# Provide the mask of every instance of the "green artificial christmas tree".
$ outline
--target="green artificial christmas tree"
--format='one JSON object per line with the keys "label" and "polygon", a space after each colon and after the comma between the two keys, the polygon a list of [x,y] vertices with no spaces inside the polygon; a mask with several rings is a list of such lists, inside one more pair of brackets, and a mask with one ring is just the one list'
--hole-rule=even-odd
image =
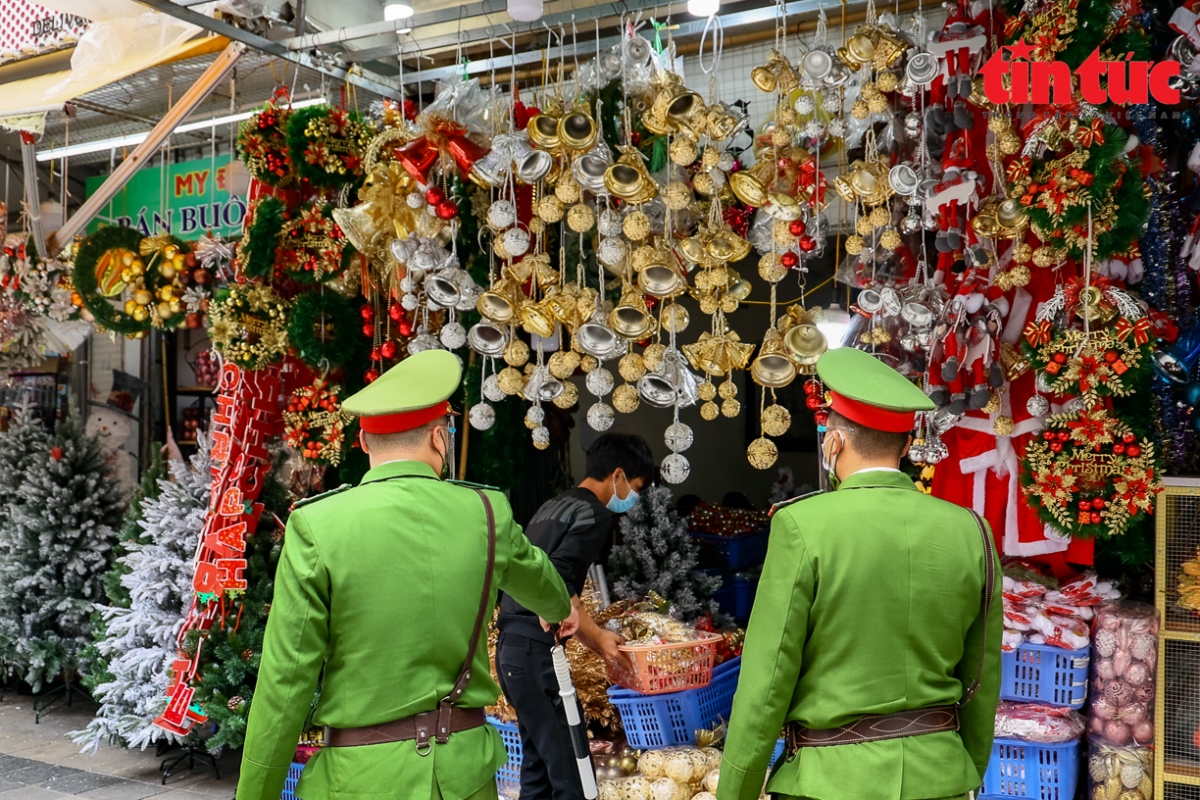
{"label": "green artificial christmas tree", "polygon": [[70,683],[81,669],[80,656],[92,639],[90,618],[97,602],[104,600],[104,576],[110,564],[125,505],[118,484],[112,479],[99,440],[86,435],[79,415],[74,409],[58,426],[48,445],[33,453],[26,475],[9,507],[11,514],[0,534],[0,654],[37,691],[60,675]]}
{"label": "green artificial christmas tree", "polygon": [[608,573],[615,595],[621,599],[640,599],[653,592],[667,600],[673,613],[683,621],[692,622],[705,615],[717,613],[717,606],[711,595],[720,587],[720,578],[698,571],[698,548],[686,530],[686,523],[671,507],[673,497],[667,487],[655,486],[643,491],[638,502],[620,521],[621,544],[613,548],[608,563]]}

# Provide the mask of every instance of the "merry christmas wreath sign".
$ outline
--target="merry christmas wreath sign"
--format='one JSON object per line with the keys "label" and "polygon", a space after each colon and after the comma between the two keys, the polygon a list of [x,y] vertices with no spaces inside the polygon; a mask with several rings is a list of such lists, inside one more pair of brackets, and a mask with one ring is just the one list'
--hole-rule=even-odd
{"label": "merry christmas wreath sign", "polygon": [[322,465],[335,466],[341,461],[344,438],[344,427],[349,417],[341,408],[339,398],[340,386],[328,385],[318,377],[311,385],[300,387],[293,392],[282,415],[285,426],[284,434],[287,445],[300,451],[302,457]]}
{"label": "merry christmas wreath sign", "polygon": [[214,345],[225,358],[243,368],[254,370],[261,369],[282,357],[288,348],[287,328],[288,304],[267,286],[255,284],[231,286],[224,295],[210,304],[209,312],[211,323],[209,333]]}
{"label": "merry christmas wreath sign", "polygon": [[1148,439],[1139,439],[1129,427],[1099,407],[1076,413],[1049,417],[1042,434],[1027,445],[1021,469],[1021,481],[1026,499],[1044,522],[1069,535],[1077,537],[1109,536],[1122,534],[1139,515],[1152,513],[1154,497],[1163,487],[1155,471],[1154,446]]}
{"label": "merry christmas wreath sign", "polygon": [[294,176],[287,138],[287,123],[293,111],[282,104],[286,102],[286,97],[276,96],[264,108],[240,126],[237,141],[237,149],[242,159],[246,164],[253,178],[270,186],[282,187],[290,183]]}
{"label": "merry christmas wreath sign", "polygon": [[287,124],[287,137],[292,162],[300,176],[315,186],[326,187],[340,186],[362,175],[365,152],[375,133],[356,113],[337,108],[310,106],[293,112]]}

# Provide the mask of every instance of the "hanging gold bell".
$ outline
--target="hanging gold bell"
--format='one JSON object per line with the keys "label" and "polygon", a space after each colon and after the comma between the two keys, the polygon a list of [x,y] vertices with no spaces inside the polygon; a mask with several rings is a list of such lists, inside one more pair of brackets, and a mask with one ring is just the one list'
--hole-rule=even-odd
{"label": "hanging gold bell", "polygon": [[1022,234],[1028,226],[1029,218],[1018,201],[1011,199],[1006,199],[998,204],[995,213],[997,222],[1004,238],[1014,238]]}
{"label": "hanging gold bell", "polygon": [[780,388],[788,385],[795,379],[797,372],[796,364],[789,356],[784,347],[783,338],[776,330],[772,329],[767,331],[758,355],[751,365],[750,372],[752,379],[761,386],[768,388]]}
{"label": "hanging gold bell", "polygon": [[745,111],[738,107],[720,102],[708,107],[706,132],[711,140],[723,140],[732,138],[740,133],[748,124],[749,118]]}
{"label": "hanging gold bell", "polygon": [[971,220],[972,229],[978,236],[986,238],[997,238],[1001,233],[1001,227],[997,219],[996,213],[999,205],[998,198],[993,196],[986,199]]}
{"label": "hanging gold bell", "polygon": [[672,265],[673,257],[670,252],[656,249],[651,261],[638,272],[637,283],[642,292],[658,298],[667,298],[677,296],[687,290],[686,278]]}
{"label": "hanging gold bell", "polygon": [[689,130],[698,138],[702,134],[706,119],[707,109],[700,95],[695,92],[685,90],[674,97],[668,105],[666,111],[666,118],[668,122],[677,131]]}
{"label": "hanging gold bell", "polygon": [[897,64],[908,48],[908,45],[891,31],[885,28],[876,28],[874,38],[874,51],[872,60],[877,71],[890,69]]}
{"label": "hanging gold bell", "polygon": [[763,206],[767,201],[767,188],[774,180],[776,167],[774,163],[766,153],[762,153],[756,163],[748,169],[738,171],[729,176],[729,185],[736,197],[746,205],[757,208]]}
{"label": "hanging gold bell", "polygon": [[852,70],[857,70],[866,64],[873,62],[876,50],[875,29],[864,27],[850,37],[845,46],[838,48],[837,53],[838,57],[846,67]]}
{"label": "hanging gold bell", "polygon": [[477,301],[476,307],[480,314],[491,321],[501,325],[509,324],[513,321],[520,303],[523,297],[520,287],[513,279],[507,277],[496,283],[491,289],[482,293]]}
{"label": "hanging gold bell", "polygon": [[764,65],[753,68],[751,72],[751,79],[755,86],[762,91],[769,93],[774,92],[778,84],[778,77],[773,68],[769,66]]}
{"label": "hanging gold bell", "polygon": [[557,128],[557,136],[562,145],[570,151],[581,152],[588,150],[596,141],[598,130],[596,123],[589,115],[583,112],[577,111],[564,116],[559,122]]}
{"label": "hanging gold bell", "polygon": [[631,147],[605,172],[605,186],[611,194],[628,202],[636,204],[646,202],[653,197],[658,188],[648,171],[641,155]]}
{"label": "hanging gold bell", "polygon": [[561,143],[559,132],[560,126],[560,118],[544,113],[534,115],[527,125],[527,130],[530,140],[535,146],[548,151],[557,149]]}
{"label": "hanging gold bell", "polygon": [[819,358],[829,348],[826,338],[815,325],[807,324],[800,324],[792,327],[784,334],[783,341],[785,349],[798,366],[809,371],[814,368]]}
{"label": "hanging gold bell", "polygon": [[577,296],[555,288],[550,290],[544,300],[545,306],[557,321],[573,331],[581,321],[578,311],[577,302]]}
{"label": "hanging gold bell", "polygon": [[522,327],[526,332],[546,338],[553,336],[556,326],[556,320],[552,310],[543,303],[535,303],[529,299],[520,304],[520,318]]}
{"label": "hanging gold bell", "polygon": [[627,339],[636,340],[643,339],[652,334],[656,326],[656,321],[649,311],[640,291],[629,284],[624,290],[618,304],[610,314],[609,323],[612,329],[619,335]]}
{"label": "hanging gold bell", "polygon": [[776,77],[776,86],[782,93],[789,93],[799,85],[799,77],[793,65],[777,51],[773,49],[769,53],[768,62],[772,67]]}
{"label": "hanging gold bell", "polygon": [[793,197],[783,192],[774,192],[768,192],[769,203],[766,207],[767,213],[773,218],[788,221],[799,219],[803,213],[803,209],[798,201]]}

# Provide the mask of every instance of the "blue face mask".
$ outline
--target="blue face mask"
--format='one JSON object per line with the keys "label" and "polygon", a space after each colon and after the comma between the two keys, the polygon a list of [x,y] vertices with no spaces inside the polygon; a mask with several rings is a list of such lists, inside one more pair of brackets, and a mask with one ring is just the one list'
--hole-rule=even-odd
{"label": "blue face mask", "polygon": [[629,486],[629,493],[623,498],[619,498],[617,494],[616,485],[616,478],[614,474],[613,485],[614,492],[605,506],[612,512],[618,514],[622,514],[628,512],[638,501],[639,497],[638,493]]}

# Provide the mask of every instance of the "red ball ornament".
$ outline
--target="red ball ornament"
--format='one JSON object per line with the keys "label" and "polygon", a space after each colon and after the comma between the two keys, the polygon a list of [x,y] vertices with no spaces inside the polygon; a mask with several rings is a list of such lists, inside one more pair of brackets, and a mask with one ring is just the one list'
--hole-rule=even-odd
{"label": "red ball ornament", "polygon": [[372,320],[374,316],[374,311],[372,306],[364,304],[360,308],[360,315],[365,320]]}
{"label": "red ball ornament", "polygon": [[380,377],[380,370],[373,367],[364,372],[364,380],[367,384],[372,383]]}
{"label": "red ball ornament", "polygon": [[399,303],[394,302],[390,304],[389,313],[390,318],[394,321],[399,321],[404,315],[404,311]]}
{"label": "red ball ornament", "polygon": [[370,361],[380,361],[382,358],[381,348],[376,347],[371,350],[369,355]]}
{"label": "red ball ornament", "polygon": [[800,238],[798,243],[801,250],[806,253],[811,253],[817,247],[817,242],[815,238],[811,236],[805,235]]}
{"label": "red ball ornament", "polygon": [[1102,510],[1105,506],[1105,502],[1103,498],[1097,497],[1092,500],[1091,504],[1092,508],[1096,510]]}
{"label": "red ball ornament", "polygon": [[407,319],[401,319],[398,324],[398,332],[401,337],[409,337],[412,333],[412,323]]}
{"label": "red ball ornament", "polygon": [[1053,355],[1052,360],[1059,364],[1063,364],[1066,362],[1067,358],[1064,353],[1058,352]]}
{"label": "red ball ornament", "polygon": [[638,340],[637,345],[644,348],[649,346],[653,341],[647,337],[646,339]]}
{"label": "red ball ornament", "polygon": [[810,379],[804,383],[803,389],[806,395],[816,395],[820,393],[820,383],[814,379]]}
{"label": "red ball ornament", "polygon": [[630,134],[630,141],[633,146],[638,147],[641,143],[642,137],[641,132],[635,131]]}
{"label": "red ball ornament", "polygon": [[1135,442],[1136,438],[1135,434],[1131,433],[1127,433],[1122,436],[1122,441],[1126,444],[1131,444]]}
{"label": "red ball ornament", "polygon": [[788,250],[779,256],[780,264],[787,269],[794,269],[799,265],[800,261],[799,255],[793,251]]}
{"label": "red ball ornament", "polygon": [[653,309],[657,307],[659,303],[659,299],[651,295],[646,295],[643,299],[648,309]]}
{"label": "red ball ornament", "polygon": [[362,332],[365,337],[369,338],[373,338],[374,334],[374,323],[369,322],[362,325]]}
{"label": "red ball ornament", "polygon": [[1047,430],[1042,433],[1043,439],[1048,442],[1053,441],[1055,437],[1055,432]]}
{"label": "red ball ornament", "polygon": [[792,235],[798,237],[804,235],[806,228],[806,223],[801,219],[794,219],[789,224],[789,230]]}
{"label": "red ball ornament", "polygon": [[1090,520],[1092,524],[1100,524],[1103,518],[1101,513],[1094,511],[1090,513]]}
{"label": "red ball ornament", "polygon": [[436,206],[436,213],[439,218],[443,220],[449,220],[454,218],[458,213],[458,206],[451,200],[446,200],[439,202]]}
{"label": "red ball ornament", "polygon": [[1107,350],[1104,355],[1104,360],[1108,363],[1114,363],[1118,359],[1118,355],[1116,351],[1112,350]]}
{"label": "red ball ornament", "polygon": [[51,458],[57,461],[62,459],[63,453],[62,447],[55,446],[50,449]]}
{"label": "red ball ornament", "polygon": [[1090,511],[1092,506],[1091,505],[1091,501],[1087,499],[1082,500],[1078,501],[1078,506],[1079,510],[1084,511]]}
{"label": "red ball ornament", "polygon": [[826,425],[828,418],[828,411],[824,409],[819,409],[814,412],[814,421],[816,425],[823,427]]}
{"label": "red ball ornament", "polygon": [[1119,443],[1112,445],[1112,452],[1116,455],[1120,455],[1125,454],[1126,450],[1126,446],[1124,444]]}
{"label": "red ball ornament", "polygon": [[817,395],[810,395],[806,397],[806,407],[810,410],[816,411],[822,404],[822,399]]}
{"label": "red ball ornament", "polygon": [[430,205],[436,206],[445,199],[445,195],[441,188],[434,186],[427,189],[425,195],[426,202]]}
{"label": "red ball ornament", "polygon": [[1057,442],[1054,442],[1049,445],[1049,448],[1052,452],[1057,453],[1061,452],[1063,448],[1061,443]]}
{"label": "red ball ornament", "polygon": [[380,351],[383,358],[389,360],[393,359],[396,354],[396,344],[392,341],[386,341],[381,346]]}
{"label": "red ball ornament", "polygon": [[1065,431],[1059,431],[1056,433],[1056,437],[1059,442],[1065,442],[1069,440],[1070,436],[1069,432]]}
{"label": "red ball ornament", "polygon": [[1139,446],[1135,445],[1129,445],[1126,449],[1126,453],[1129,457],[1136,458],[1140,456],[1141,450]]}

